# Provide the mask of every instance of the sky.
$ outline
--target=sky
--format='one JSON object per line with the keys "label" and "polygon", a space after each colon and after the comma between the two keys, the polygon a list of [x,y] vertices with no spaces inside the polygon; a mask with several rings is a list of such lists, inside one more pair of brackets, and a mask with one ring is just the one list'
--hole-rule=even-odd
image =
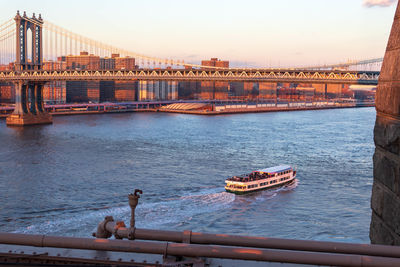
{"label": "sky", "polygon": [[156,57],[177,59],[192,63],[198,63],[203,59],[214,57],[230,61],[232,66],[267,67],[276,67],[301,66],[340,63],[350,60],[359,60],[383,57],[394,16],[397,1],[393,0],[238,0],[140,0],[71,0],[65,1],[43,0],[0,0],[0,24],[15,16],[17,10],[26,11],[29,16],[41,13],[44,19],[78,34],[138,53]]}

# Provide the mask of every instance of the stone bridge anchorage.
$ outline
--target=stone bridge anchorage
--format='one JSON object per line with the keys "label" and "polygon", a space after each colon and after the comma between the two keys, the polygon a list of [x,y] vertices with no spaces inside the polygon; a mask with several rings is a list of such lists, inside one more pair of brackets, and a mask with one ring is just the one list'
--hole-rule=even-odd
{"label": "stone bridge anchorage", "polygon": [[400,245],[400,67],[400,5],[398,4],[393,23],[378,83],[376,98],[376,120],[374,132],[374,139],[376,148],[373,159],[374,179],[371,201],[372,214],[371,218],[370,235],[371,242],[377,244]]}

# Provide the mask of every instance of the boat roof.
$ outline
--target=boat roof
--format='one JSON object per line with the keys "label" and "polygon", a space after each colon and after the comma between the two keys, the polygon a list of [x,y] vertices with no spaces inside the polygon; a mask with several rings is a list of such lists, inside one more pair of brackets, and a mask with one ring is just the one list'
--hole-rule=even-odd
{"label": "boat roof", "polygon": [[259,172],[274,173],[284,171],[292,169],[293,168],[289,165],[278,165],[280,166],[276,166],[268,168],[257,170],[257,172]]}

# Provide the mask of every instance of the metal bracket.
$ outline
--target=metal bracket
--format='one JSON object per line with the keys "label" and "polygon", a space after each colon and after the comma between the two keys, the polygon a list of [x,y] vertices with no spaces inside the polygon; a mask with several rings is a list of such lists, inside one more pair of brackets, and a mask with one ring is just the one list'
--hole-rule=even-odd
{"label": "metal bracket", "polygon": [[190,230],[184,230],[182,234],[182,243],[190,244],[191,243],[191,239],[192,231]]}
{"label": "metal bracket", "polygon": [[128,234],[127,238],[130,240],[134,240],[135,238],[135,233],[136,227],[131,227],[128,233]]}

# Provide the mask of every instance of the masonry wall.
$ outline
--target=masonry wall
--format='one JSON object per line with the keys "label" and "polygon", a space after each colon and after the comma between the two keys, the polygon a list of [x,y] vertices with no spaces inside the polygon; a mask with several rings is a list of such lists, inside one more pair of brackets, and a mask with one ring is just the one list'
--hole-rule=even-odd
{"label": "masonry wall", "polygon": [[374,139],[376,148],[373,159],[374,175],[371,203],[372,212],[370,230],[370,236],[371,242],[377,244],[400,245],[400,10],[398,5],[396,12],[383,63],[379,80],[376,97],[376,108],[377,114],[374,132]]}

